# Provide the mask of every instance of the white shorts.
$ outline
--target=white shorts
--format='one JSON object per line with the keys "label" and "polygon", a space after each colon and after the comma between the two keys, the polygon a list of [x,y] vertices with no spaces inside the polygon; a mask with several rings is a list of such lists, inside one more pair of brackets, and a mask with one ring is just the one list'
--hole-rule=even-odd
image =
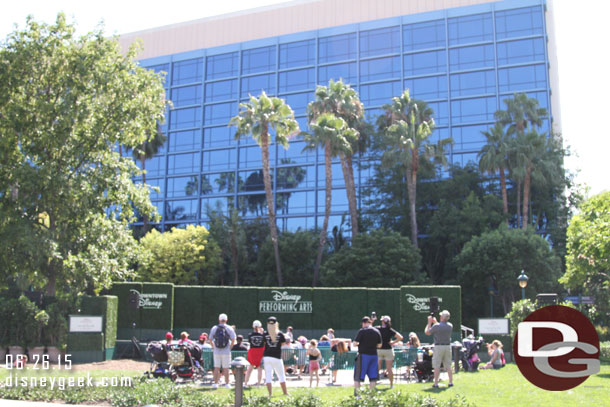
{"label": "white shorts", "polygon": [[449,345],[435,345],[433,354],[432,361],[433,368],[440,368],[442,363],[446,370],[451,370],[451,363],[452,359],[451,346]]}
{"label": "white shorts", "polygon": [[394,359],[394,350],[392,349],[378,349],[377,352],[379,361],[383,361],[392,362]]}
{"label": "white shorts", "polygon": [[213,357],[214,368],[217,368],[226,369],[230,368],[231,360],[231,355],[225,354],[227,355],[220,355],[214,354]]}
{"label": "white shorts", "polygon": [[277,358],[269,357],[263,357],[263,365],[265,372],[266,383],[272,383],[273,376],[274,369],[279,379],[279,383],[285,383],[285,378],[284,365],[282,360]]}

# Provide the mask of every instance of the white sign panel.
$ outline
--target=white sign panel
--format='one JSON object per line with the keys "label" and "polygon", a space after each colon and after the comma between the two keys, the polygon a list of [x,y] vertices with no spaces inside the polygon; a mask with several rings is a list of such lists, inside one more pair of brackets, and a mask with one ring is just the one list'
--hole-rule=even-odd
{"label": "white sign panel", "polygon": [[272,289],[271,294],[273,301],[259,301],[259,313],[312,313],[312,301],[302,301],[300,295],[289,294],[286,290],[282,292]]}
{"label": "white sign panel", "polygon": [[509,319],[505,318],[486,318],[484,319],[479,319],[478,333],[481,334],[509,334]]}
{"label": "white sign panel", "polygon": [[69,326],[69,332],[102,332],[103,318],[102,316],[76,316],[70,315]]}

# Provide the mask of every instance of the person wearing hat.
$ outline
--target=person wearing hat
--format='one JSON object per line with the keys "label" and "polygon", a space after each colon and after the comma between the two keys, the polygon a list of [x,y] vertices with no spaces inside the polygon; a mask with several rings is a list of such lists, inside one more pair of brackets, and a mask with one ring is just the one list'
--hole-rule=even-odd
{"label": "person wearing hat", "polygon": [[189,335],[188,332],[184,331],[180,334],[181,339],[178,342],[179,345],[185,343],[189,343],[187,342],[194,343],[189,339]]}
{"label": "person wearing hat", "polygon": [[267,330],[264,334],[265,343],[265,347],[263,355],[263,364],[265,371],[266,384],[270,398],[272,395],[272,387],[273,371],[278,376],[283,393],[287,395],[287,391],[284,367],[282,359],[282,354],[281,345],[288,341],[284,335],[279,329],[279,324],[276,318],[272,316],[267,319]]}
{"label": "person wearing hat", "polygon": [[247,385],[253,369],[256,368],[258,373],[257,385],[260,385],[262,380],[262,369],[261,367],[263,355],[265,347],[264,332],[262,324],[259,320],[255,320],[252,325],[253,331],[248,334],[248,341],[250,344],[247,355],[247,359],[250,364],[247,369],[244,384]]}
{"label": "person wearing hat", "polygon": [[428,322],[425,329],[425,334],[429,336],[433,334],[434,342],[434,351],[432,359],[432,364],[434,371],[434,382],[433,387],[437,388],[439,387],[438,383],[440,374],[440,368],[442,364],[445,368],[449,377],[449,387],[453,386],[451,362],[451,336],[453,325],[449,322],[450,314],[448,310],[443,310],[440,314],[440,322],[437,322],[436,318],[432,316],[428,316]]}
{"label": "person wearing hat", "polygon": [[214,383],[212,387],[215,389],[219,387],[218,386],[221,370],[222,368],[225,379],[225,387],[230,388],[229,379],[229,372],[231,361],[231,350],[235,342],[236,336],[235,332],[231,326],[227,325],[228,318],[226,314],[222,313],[218,318],[219,323],[212,328],[210,332],[211,345],[213,346],[214,372],[213,370]]}
{"label": "person wearing hat", "polygon": [[205,333],[201,333],[201,334],[197,343],[202,349],[211,349],[212,347],[208,342],[208,335]]}
{"label": "person wearing hat", "polygon": [[369,381],[369,385],[371,389],[375,388],[378,378],[378,362],[377,349],[381,347],[382,343],[382,338],[380,332],[372,326],[372,321],[368,316],[362,317],[362,327],[358,332],[356,337],[353,342],[353,345],[358,347],[358,354],[354,369],[354,394],[358,399],[360,397],[357,392],[361,383],[368,375]]}
{"label": "person wearing hat", "polygon": [[379,370],[381,370],[383,361],[385,361],[385,366],[390,383],[390,388],[393,388],[393,372],[392,368],[394,357],[394,353],[393,346],[394,344],[403,340],[403,336],[391,327],[391,318],[388,316],[382,316],[381,320],[382,326],[377,328],[381,335],[382,339],[382,343],[381,348],[377,350],[378,358]]}
{"label": "person wearing hat", "polygon": [[168,331],[165,335],[165,339],[162,343],[167,345],[171,345],[173,341],[173,333]]}

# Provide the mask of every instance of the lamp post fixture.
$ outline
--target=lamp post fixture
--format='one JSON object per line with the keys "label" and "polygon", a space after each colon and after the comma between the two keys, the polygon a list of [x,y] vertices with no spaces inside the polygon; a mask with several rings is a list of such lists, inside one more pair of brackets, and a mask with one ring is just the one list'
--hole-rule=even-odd
{"label": "lamp post fixture", "polygon": [[523,269],[517,279],[521,288],[522,294],[522,300],[525,299],[525,287],[527,286],[528,282],[529,279],[527,275],[526,276]]}

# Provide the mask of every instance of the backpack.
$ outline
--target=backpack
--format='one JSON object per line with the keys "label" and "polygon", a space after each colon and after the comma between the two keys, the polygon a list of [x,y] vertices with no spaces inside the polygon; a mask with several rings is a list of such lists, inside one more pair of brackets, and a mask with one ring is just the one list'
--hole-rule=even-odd
{"label": "backpack", "polygon": [[230,339],[229,334],[225,326],[219,325],[218,325],[215,332],[214,337],[214,345],[218,348],[224,348],[228,346]]}

